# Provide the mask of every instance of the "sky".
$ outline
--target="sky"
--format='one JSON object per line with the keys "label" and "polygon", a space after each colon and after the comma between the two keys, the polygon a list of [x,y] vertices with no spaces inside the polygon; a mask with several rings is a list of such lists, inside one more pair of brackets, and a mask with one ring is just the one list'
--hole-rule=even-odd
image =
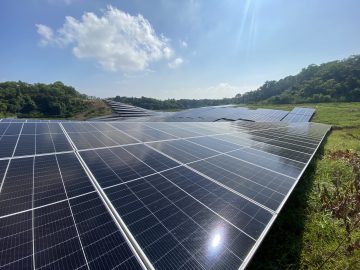
{"label": "sky", "polygon": [[295,75],[308,65],[341,59],[360,53],[360,0],[354,0],[202,0],[119,0],[115,1],[85,0],[0,0],[0,81],[23,81],[31,83],[61,81],[88,95],[99,97],[128,96],[161,98],[215,98],[232,97],[237,94],[256,89],[268,80],[277,80],[289,75]]}

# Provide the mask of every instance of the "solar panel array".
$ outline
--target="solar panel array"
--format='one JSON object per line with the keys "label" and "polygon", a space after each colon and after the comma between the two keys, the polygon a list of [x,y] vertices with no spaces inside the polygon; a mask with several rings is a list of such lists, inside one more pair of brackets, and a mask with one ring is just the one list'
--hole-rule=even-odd
{"label": "solar panel array", "polygon": [[264,122],[276,122],[280,121],[291,122],[308,122],[316,111],[311,108],[302,108],[296,107],[290,112],[282,110],[266,109],[257,109],[253,110],[245,107],[237,107],[233,105],[215,106],[211,106],[192,109],[183,110],[175,112],[159,112],[148,110],[138,107],[133,106],[110,100],[105,100],[109,104],[113,111],[112,115],[95,118],[94,121],[114,121],[119,120],[124,121],[155,122],[205,122],[228,121],[241,121]]}
{"label": "solar panel array", "polygon": [[286,115],[282,121],[287,122],[309,122],[314,114],[315,113],[315,109],[309,108],[305,108],[295,107],[290,113]]}
{"label": "solar panel array", "polygon": [[269,229],[330,127],[322,124],[308,123],[255,123],[247,122],[187,123],[73,122],[2,122],[0,128],[0,269],[154,269],[236,269],[245,267]]}

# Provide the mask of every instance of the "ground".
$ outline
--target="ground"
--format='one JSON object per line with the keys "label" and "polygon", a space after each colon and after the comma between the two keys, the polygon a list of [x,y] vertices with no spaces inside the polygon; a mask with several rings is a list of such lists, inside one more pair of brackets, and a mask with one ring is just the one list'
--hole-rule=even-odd
{"label": "ground", "polygon": [[87,100],[88,106],[87,110],[72,117],[71,119],[76,120],[86,120],[91,118],[96,117],[107,115],[111,115],[112,111],[109,106],[107,106],[103,100],[99,99],[96,99],[92,100]]}
{"label": "ground", "polygon": [[312,107],[316,108],[316,113],[312,120],[314,122],[326,123],[332,125],[332,131],[327,137],[284,207],[249,265],[247,269],[360,269],[360,103],[326,103],[322,104],[272,105],[258,105],[260,107],[291,110],[294,106]]}

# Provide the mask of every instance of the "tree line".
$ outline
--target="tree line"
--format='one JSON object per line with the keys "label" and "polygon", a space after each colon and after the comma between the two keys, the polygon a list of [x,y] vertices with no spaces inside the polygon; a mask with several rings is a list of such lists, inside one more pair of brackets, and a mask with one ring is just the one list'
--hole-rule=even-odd
{"label": "tree line", "polygon": [[16,82],[11,81],[0,83],[0,114],[3,117],[11,116],[24,117],[48,117],[67,118],[85,110],[87,107],[86,101],[88,96],[78,93],[73,87],[64,85],[62,82],[58,81],[51,84],[47,84],[39,83],[31,84],[20,81]]}
{"label": "tree line", "polygon": [[247,92],[243,94],[237,94],[234,98],[214,99],[183,99],[177,100],[173,99],[161,100],[145,97],[138,98],[134,97],[117,96],[111,99],[115,101],[121,102],[149,109],[159,110],[185,109],[206,106],[233,104],[268,103],[273,104],[306,103],[333,102],[351,102],[360,101],[360,55],[355,55],[343,60],[330,62],[319,65],[310,65],[306,68],[303,68],[299,74],[292,76],[288,76],[277,81],[266,81],[262,86],[255,90]]}
{"label": "tree line", "polygon": [[213,106],[231,104],[238,103],[237,98],[210,99],[178,99],[180,100],[173,99],[161,100],[153,98],[146,97],[142,97],[138,98],[134,97],[117,96],[109,99],[116,101],[152,110],[178,110],[208,106]]}
{"label": "tree line", "polygon": [[243,95],[239,94],[236,96],[241,103],[258,103],[258,102],[279,104],[298,103],[340,102],[345,102],[360,101],[360,55],[355,55],[340,61],[334,61],[318,65],[311,65],[304,69],[298,74],[294,76],[288,76],[278,81],[267,81],[260,87],[256,90],[248,92]]}
{"label": "tree line", "polygon": [[[146,97],[135,97],[115,96],[112,100],[154,110],[179,110],[207,106],[213,106],[231,104],[271,103],[278,104],[331,102],[360,101],[360,54],[338,61],[334,61],[318,65],[311,65],[301,70],[299,74],[286,77],[277,81],[267,81],[256,90],[241,94],[237,94],[234,98],[212,99],[172,99],[162,100]],[[16,82],[0,82],[0,117],[14,116],[23,117],[45,117],[68,118],[87,109],[89,97],[76,91],[73,87],[65,85],[59,81],[49,84],[37,83],[31,84],[20,81]]]}

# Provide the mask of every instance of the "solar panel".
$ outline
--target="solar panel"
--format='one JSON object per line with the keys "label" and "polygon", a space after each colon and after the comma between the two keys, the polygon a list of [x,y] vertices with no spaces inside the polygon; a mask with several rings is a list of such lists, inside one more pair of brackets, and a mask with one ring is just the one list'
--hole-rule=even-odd
{"label": "solar panel", "polygon": [[[238,267],[253,242],[252,238],[225,220],[193,197],[177,187],[161,175],[154,175],[141,180],[118,186],[105,190],[117,210],[128,225],[130,230],[156,269],[169,269],[208,268],[220,265],[228,266],[227,269]],[[239,250],[231,250],[230,241],[222,242],[225,236],[237,241]],[[215,243],[213,249],[210,244],[215,234],[221,234],[221,243]],[[120,197],[127,200],[115,200]]]}
{"label": "solar panel", "polygon": [[311,119],[315,112],[315,109],[311,108],[305,108],[295,107],[291,112],[284,117],[281,121],[288,122],[293,122],[291,123],[300,122],[307,122]]}
{"label": "solar panel", "polygon": [[245,121],[260,122],[276,122],[280,121],[289,122],[308,122],[311,118],[315,111],[313,108],[304,108],[296,107],[290,112],[282,110],[266,109],[250,109],[245,107],[241,107],[233,105],[221,106],[213,106],[188,109],[175,112],[162,112],[148,111],[144,109],[121,103],[112,101],[107,101],[112,108],[113,112],[111,115],[95,118],[92,121],[115,121],[148,122],[206,122],[237,121],[241,120]]}
{"label": "solar panel", "polygon": [[[115,268],[142,269],[140,263],[114,220],[76,157],[72,152],[63,154],[39,156],[12,159],[3,181],[0,196],[0,248],[0,268],[19,269],[60,269],[98,269],[105,266],[109,269]],[[0,173],[4,175],[8,160],[0,160]]]}
{"label": "solar panel", "polygon": [[[0,151],[0,229],[0,267],[12,269],[43,268],[89,269],[141,269],[145,268],[168,269],[233,269],[244,268],[262,240],[329,129],[327,125],[308,123],[252,123],[248,122],[190,123],[139,123],[33,122],[15,123],[6,121],[0,123],[1,142],[4,138],[13,138],[14,142]],[[282,115],[278,112],[264,111],[278,117]]]}
{"label": "solar panel", "polygon": [[2,129],[4,133],[0,139],[0,158],[29,155],[64,152],[69,151],[73,151],[68,141],[62,131],[58,123],[25,123],[21,124],[17,123],[9,123],[7,127],[3,127]]}
{"label": "solar panel", "polygon": [[170,156],[183,163],[187,163],[213,156],[217,154],[215,151],[201,146],[199,145],[195,148],[194,144],[186,140],[173,140],[175,141],[158,142],[147,144],[165,154]]}

